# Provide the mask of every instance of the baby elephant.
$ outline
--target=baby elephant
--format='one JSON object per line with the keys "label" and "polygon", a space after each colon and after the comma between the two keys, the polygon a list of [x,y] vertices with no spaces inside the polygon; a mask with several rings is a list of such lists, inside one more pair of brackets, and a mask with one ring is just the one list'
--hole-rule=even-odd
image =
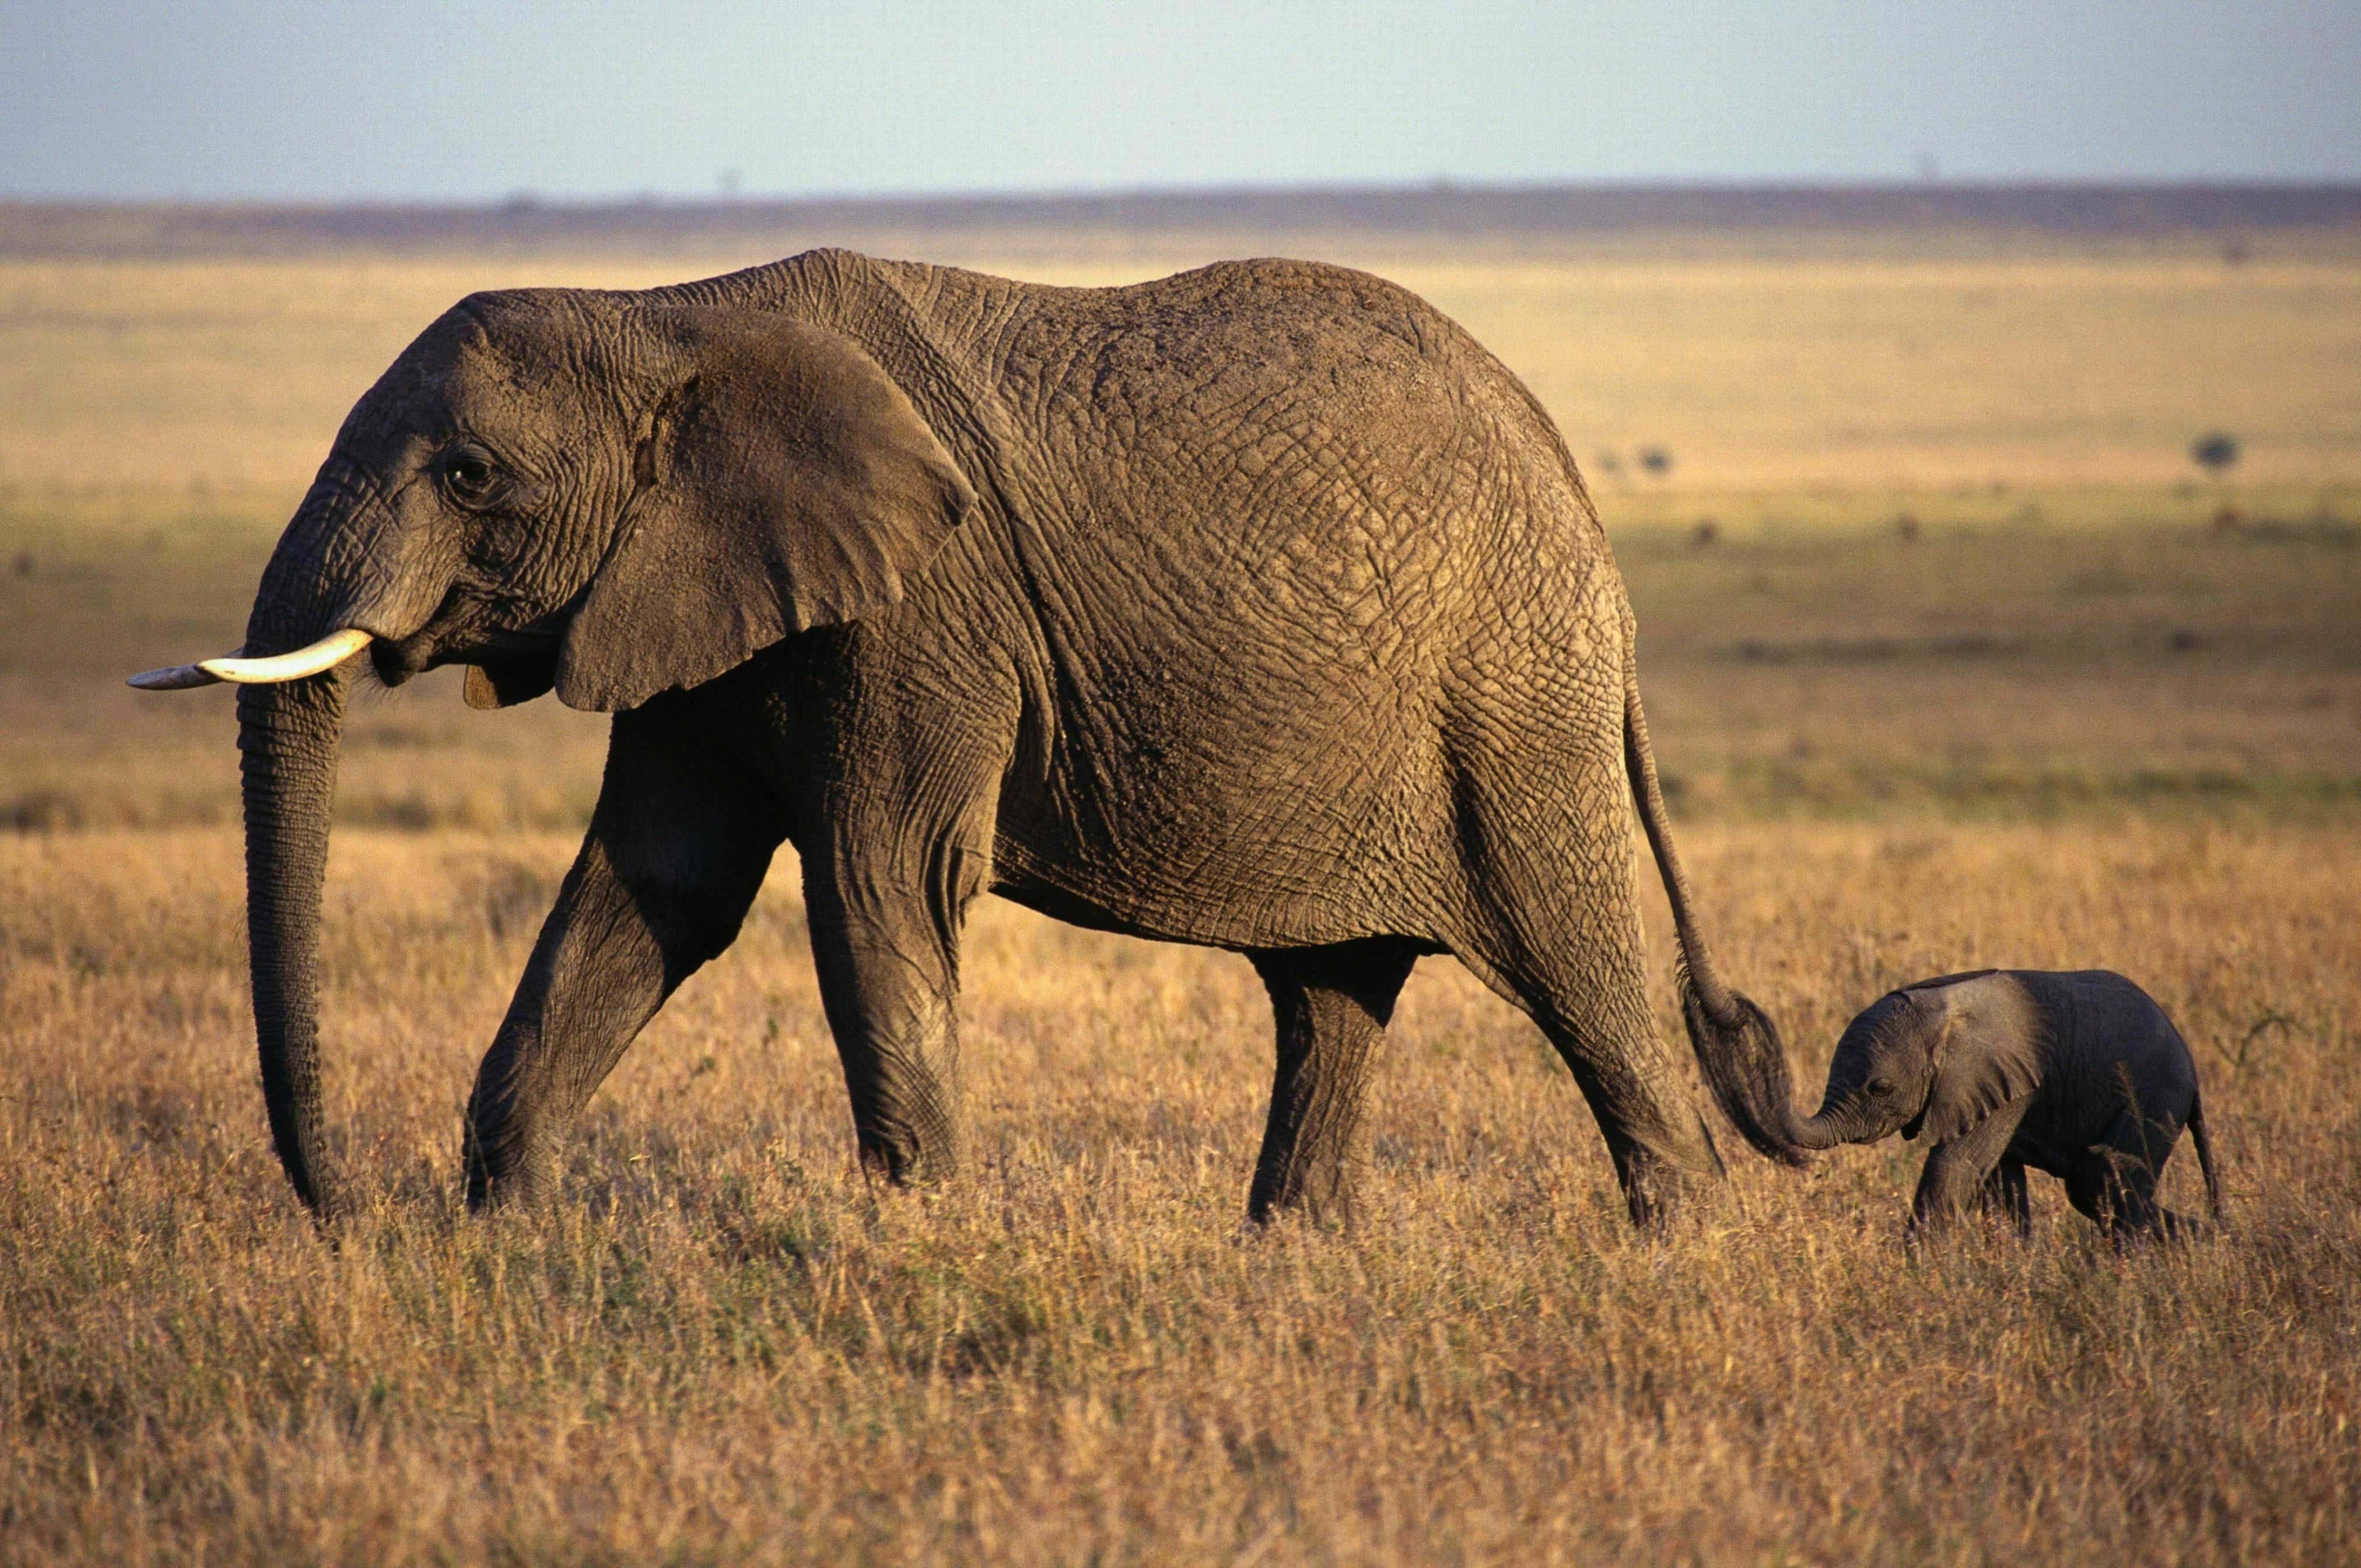
{"label": "baby elephant", "polygon": [[1797,1126],[1797,1142],[1811,1149],[1926,1133],[1931,1146],[1915,1198],[1913,1233],[1945,1224],[1976,1203],[2030,1230],[2025,1172],[2029,1166],[2064,1179],[2072,1206],[2118,1236],[2182,1233],[2194,1224],[2154,1201],[2158,1179],[2185,1124],[2192,1137],[2216,1221],[2221,1203],[2191,1051],[2160,1006],[2134,982],[2110,971],[1984,970],[1922,981],[1884,996],[1851,1021],[1836,1048],[1821,1111]]}

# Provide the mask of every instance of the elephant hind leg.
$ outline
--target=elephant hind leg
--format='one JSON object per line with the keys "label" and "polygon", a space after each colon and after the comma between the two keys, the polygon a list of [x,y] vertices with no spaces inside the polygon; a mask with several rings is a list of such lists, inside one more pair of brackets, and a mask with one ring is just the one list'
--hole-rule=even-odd
{"label": "elephant hind leg", "polygon": [[1301,1208],[1316,1218],[1347,1218],[1368,1085],[1378,1044],[1422,946],[1398,938],[1371,938],[1316,948],[1259,950],[1249,954],[1271,997],[1277,1028],[1277,1065],[1267,1127],[1249,1196],[1248,1220],[1259,1225],[1281,1211]]}
{"label": "elephant hind leg", "polygon": [[[1695,1190],[1721,1179],[1721,1164],[1676,1060],[1655,1026],[1639,910],[1639,869],[1620,752],[1572,733],[1498,762],[1467,768],[1454,789],[1460,854],[1469,909],[1449,944],[1455,958],[1537,1023],[1570,1069],[1604,1136],[1634,1223],[1652,1229],[1667,1223]],[[1620,737],[1622,691],[1612,698],[1611,737]],[[1536,767],[1533,753],[1556,753],[1562,765]]]}
{"label": "elephant hind leg", "polygon": [[[2156,1185],[2165,1173],[2165,1160],[2172,1157],[2172,1141],[2160,1141],[2155,1124],[2147,1125],[2147,1142],[2128,1112],[2105,1141],[2088,1147],[2066,1179],[2066,1198],[2118,1242],[2155,1237],[2183,1243],[2208,1234],[2208,1223],[2156,1202]],[[2152,1146],[2157,1159],[2147,1159]]]}
{"label": "elephant hind leg", "polygon": [[2136,1108],[2126,1108],[2103,1140],[2089,1146],[2075,1162],[2067,1178],[2068,1197],[2074,1207],[2118,1240],[2153,1236],[2173,1236],[2196,1231],[2195,1223],[2167,1211],[2156,1201],[2156,1190],[2178,1129],[2161,1129],[2143,1120]]}
{"label": "elephant hind leg", "polygon": [[1601,1132],[1635,1225],[1653,1230],[1668,1226],[1697,1188],[1722,1178],[1720,1158],[1655,1026],[1635,955],[1631,976],[1621,983],[1598,989],[1552,990],[1530,1005],[1534,1018],[1571,1071]]}
{"label": "elephant hind leg", "polygon": [[1497,839],[1488,847],[1490,876],[1478,889],[1493,905],[1493,917],[1452,950],[1474,973],[1534,1019],[1572,1073],[1602,1134],[1634,1223],[1650,1230],[1668,1224],[1695,1190],[1721,1179],[1723,1168],[1672,1053],[1657,1029],[1648,991],[1629,838],[1616,835],[1614,841],[1565,864],[1541,868],[1508,864]]}

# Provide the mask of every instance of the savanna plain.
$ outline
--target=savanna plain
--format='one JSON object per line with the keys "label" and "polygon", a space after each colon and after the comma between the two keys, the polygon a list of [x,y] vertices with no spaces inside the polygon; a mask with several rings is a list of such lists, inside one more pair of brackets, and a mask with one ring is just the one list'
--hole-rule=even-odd
{"label": "savanna plain", "polygon": [[[2166,1003],[2196,1050],[2230,1205],[2222,1234],[2189,1246],[2114,1251],[2038,1177],[2034,1239],[1973,1233],[1913,1255],[1901,1240],[1916,1151],[1896,1141],[1779,1171],[1721,1134],[1731,1179],[1669,1236],[1634,1236],[1579,1094],[1531,1025],[1444,958],[1421,967],[1396,1018],[1351,1222],[1243,1234],[1238,1221],[1269,1080],[1269,1010],[1244,959],[1081,932],[988,900],[972,923],[964,981],[970,1168],[923,1197],[863,1183],[785,856],[735,948],[685,987],[592,1103],[555,1212],[475,1221],[459,1205],[457,1113],[595,793],[604,723],[551,702],[477,715],[445,674],[362,702],[346,740],[324,945],[331,1108],[364,1210],[324,1238],[289,1197],[262,1124],[245,984],[233,720],[225,693],[133,694],[123,674],[235,644],[262,559],[349,402],[423,322],[471,287],[524,281],[642,285],[784,254],[319,253],[0,256],[0,1563],[2331,1563],[2361,1552],[2361,239],[1825,235],[1761,247],[1710,234],[1524,244],[1290,236],[1286,247],[1367,264],[1434,298],[1531,381],[1584,463],[1640,615],[1642,674],[1681,838],[1724,968],[1779,1018],[1806,1095],[1845,1018],[1894,983],[1983,964],[2122,969]],[[1030,234],[855,236],[863,247],[1075,284],[1123,280],[1267,243]],[[1649,893],[1661,1027],[1677,1040],[1666,919]],[[2191,440],[2218,426],[2244,447],[2225,473],[2193,466]],[[2175,1208],[2203,1205],[2185,1146],[2164,1184]]]}

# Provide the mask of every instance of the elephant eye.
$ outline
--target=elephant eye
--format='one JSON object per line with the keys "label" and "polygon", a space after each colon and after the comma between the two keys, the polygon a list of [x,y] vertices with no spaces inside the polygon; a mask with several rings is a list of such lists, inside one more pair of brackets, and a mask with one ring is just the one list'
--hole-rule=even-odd
{"label": "elephant eye", "polygon": [[1894,1091],[1894,1086],[1891,1078],[1878,1077],[1871,1080],[1868,1087],[1872,1094],[1881,1097],[1889,1096]]}
{"label": "elephant eye", "polygon": [[490,492],[496,473],[488,456],[478,449],[464,446],[446,456],[442,466],[444,481],[453,494],[465,500],[479,500]]}

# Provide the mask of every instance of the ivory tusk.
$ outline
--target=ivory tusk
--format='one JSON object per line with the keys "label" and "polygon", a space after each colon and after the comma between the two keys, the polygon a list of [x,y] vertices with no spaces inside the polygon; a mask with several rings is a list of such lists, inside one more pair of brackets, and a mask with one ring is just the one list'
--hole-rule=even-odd
{"label": "ivory tusk", "polygon": [[331,668],[367,646],[373,640],[368,632],[350,628],[335,631],[308,646],[284,653],[262,658],[247,658],[236,654],[199,662],[199,669],[222,680],[240,684],[274,684],[308,677]]}
{"label": "ivory tusk", "polygon": [[127,677],[126,685],[144,690],[172,690],[188,689],[217,683],[220,679],[193,663],[148,670]]}
{"label": "ivory tusk", "polygon": [[141,689],[159,690],[182,689],[223,681],[237,684],[274,684],[302,679],[327,670],[366,647],[372,639],[370,633],[348,627],[302,648],[271,657],[247,658],[237,652],[189,664],[149,671],[130,678],[129,684]]}

